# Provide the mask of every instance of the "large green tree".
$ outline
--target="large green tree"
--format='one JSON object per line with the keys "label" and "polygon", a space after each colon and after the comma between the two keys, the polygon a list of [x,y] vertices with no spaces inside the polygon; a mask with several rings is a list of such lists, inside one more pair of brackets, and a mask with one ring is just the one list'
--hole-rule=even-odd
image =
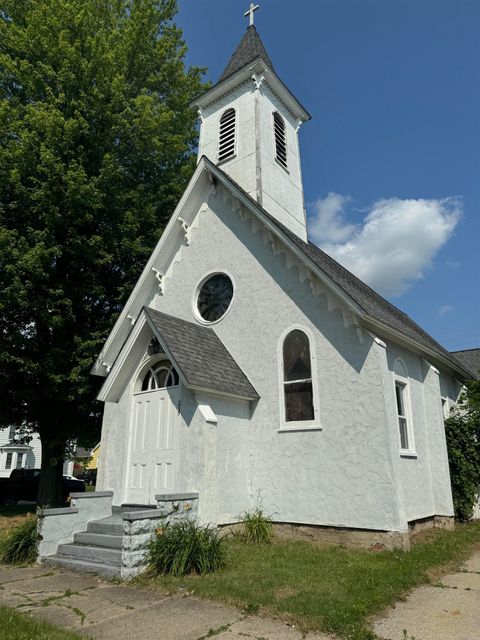
{"label": "large green tree", "polygon": [[62,460],[67,444],[78,437],[84,443],[98,438],[101,408],[94,398],[97,384],[88,371],[193,171],[196,140],[195,116],[188,104],[201,89],[201,69],[184,67],[185,47],[181,32],[172,21],[176,11],[176,0],[0,0],[0,427],[12,425],[40,433],[43,451],[39,503],[54,506],[62,505],[61,486]]}

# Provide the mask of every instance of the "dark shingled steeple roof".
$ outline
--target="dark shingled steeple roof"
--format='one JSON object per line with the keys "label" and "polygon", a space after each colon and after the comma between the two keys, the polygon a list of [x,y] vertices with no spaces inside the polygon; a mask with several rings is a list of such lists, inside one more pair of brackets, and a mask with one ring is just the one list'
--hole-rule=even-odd
{"label": "dark shingled steeple roof", "polygon": [[254,25],[250,25],[247,30],[218,81],[223,81],[229,76],[257,58],[262,58],[265,63],[274,71],[272,63]]}

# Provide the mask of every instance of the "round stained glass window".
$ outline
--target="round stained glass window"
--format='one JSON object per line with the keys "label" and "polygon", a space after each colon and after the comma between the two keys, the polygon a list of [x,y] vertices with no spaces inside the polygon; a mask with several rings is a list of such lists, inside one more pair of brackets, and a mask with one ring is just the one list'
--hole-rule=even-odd
{"label": "round stained glass window", "polygon": [[197,309],[202,319],[208,322],[214,322],[218,320],[225,314],[229,307],[233,296],[233,284],[230,278],[226,274],[220,273],[210,277],[201,285],[197,299]]}

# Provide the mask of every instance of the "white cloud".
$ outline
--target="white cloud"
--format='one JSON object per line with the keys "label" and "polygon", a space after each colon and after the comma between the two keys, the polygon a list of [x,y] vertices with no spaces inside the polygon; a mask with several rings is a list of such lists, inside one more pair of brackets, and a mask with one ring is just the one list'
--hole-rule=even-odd
{"label": "white cloud", "polygon": [[428,199],[408,199],[390,198],[375,202],[361,224],[355,225],[346,222],[344,206],[351,198],[332,193],[314,203],[313,212],[309,220],[309,230],[311,239],[330,255],[381,294],[389,296],[398,296],[408,289],[416,280],[423,278],[424,272],[432,263],[434,257],[451,236],[461,216],[462,207],[460,198]]}
{"label": "white cloud", "polygon": [[444,305],[438,309],[437,313],[438,317],[443,317],[454,310],[453,306],[449,304]]}
{"label": "white cloud", "polygon": [[458,269],[461,265],[462,264],[458,261],[448,260],[446,262],[446,266],[449,268],[454,269]]}

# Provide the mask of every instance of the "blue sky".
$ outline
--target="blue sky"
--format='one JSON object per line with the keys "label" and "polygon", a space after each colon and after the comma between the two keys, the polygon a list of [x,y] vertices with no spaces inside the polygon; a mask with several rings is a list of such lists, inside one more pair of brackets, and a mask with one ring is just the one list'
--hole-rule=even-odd
{"label": "blue sky", "polygon": [[[480,1],[474,0],[264,0],[255,15],[255,24],[278,74],[313,116],[300,130],[303,175],[310,238],[412,317],[450,351],[480,346],[480,85],[477,77],[480,60]],[[176,23],[183,28],[188,49],[187,63],[208,67],[207,78],[216,81],[245,31],[248,21],[242,16],[250,3],[246,0],[180,0]]]}

